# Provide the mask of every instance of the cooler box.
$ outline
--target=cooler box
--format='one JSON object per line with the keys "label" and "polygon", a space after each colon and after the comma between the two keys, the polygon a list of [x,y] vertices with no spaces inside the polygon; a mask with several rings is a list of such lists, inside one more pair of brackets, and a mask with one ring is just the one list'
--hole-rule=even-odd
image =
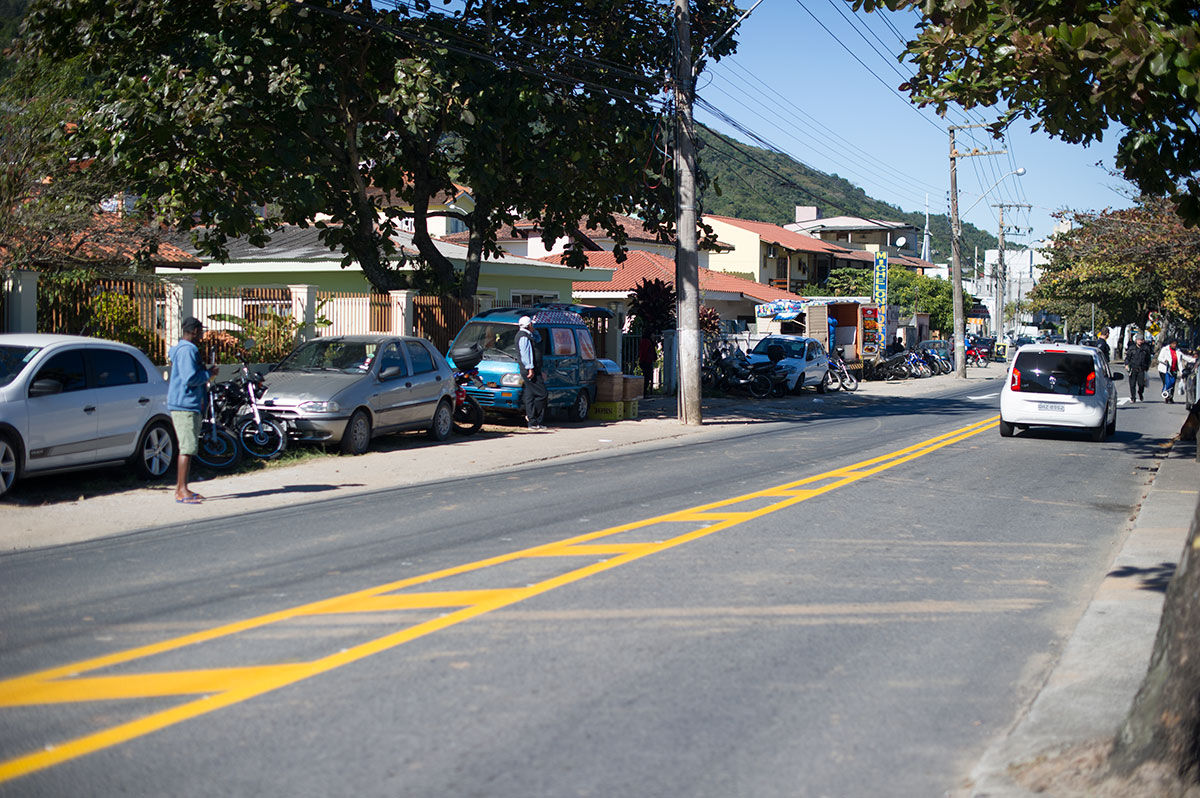
{"label": "cooler box", "polygon": [[589,419],[598,420],[614,421],[623,419],[625,411],[625,403],[618,401],[599,401],[592,404],[589,409],[588,415]]}
{"label": "cooler box", "polygon": [[597,389],[596,402],[622,402],[624,398],[624,378],[622,374],[605,374],[596,375]]}
{"label": "cooler box", "polygon": [[624,379],[623,400],[627,402],[639,399],[643,397],[643,393],[644,377],[639,376],[625,375]]}

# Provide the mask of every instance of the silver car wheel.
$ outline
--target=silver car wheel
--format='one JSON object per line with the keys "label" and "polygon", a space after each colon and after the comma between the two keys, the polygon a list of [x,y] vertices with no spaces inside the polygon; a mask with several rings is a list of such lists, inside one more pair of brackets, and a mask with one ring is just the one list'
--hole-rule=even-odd
{"label": "silver car wheel", "polygon": [[164,475],[170,468],[174,448],[169,434],[164,427],[155,427],[150,432],[145,441],[142,453],[148,472],[157,477]]}
{"label": "silver car wheel", "polygon": [[431,423],[429,430],[430,437],[438,441],[444,441],[449,438],[453,425],[453,413],[449,402],[444,401],[439,403]]}
{"label": "silver car wheel", "polygon": [[0,496],[4,495],[11,487],[16,478],[17,466],[17,460],[16,451],[7,438],[0,436]]}

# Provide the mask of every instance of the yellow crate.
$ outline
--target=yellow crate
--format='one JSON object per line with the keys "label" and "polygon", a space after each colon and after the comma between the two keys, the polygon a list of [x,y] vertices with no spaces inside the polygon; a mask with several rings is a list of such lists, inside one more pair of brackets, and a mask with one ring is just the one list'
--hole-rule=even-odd
{"label": "yellow crate", "polygon": [[638,418],[639,412],[639,400],[632,400],[622,403],[625,405],[624,418],[627,419],[634,419]]}
{"label": "yellow crate", "polygon": [[599,401],[593,403],[589,409],[588,418],[596,420],[607,420],[612,421],[624,419],[624,402]]}

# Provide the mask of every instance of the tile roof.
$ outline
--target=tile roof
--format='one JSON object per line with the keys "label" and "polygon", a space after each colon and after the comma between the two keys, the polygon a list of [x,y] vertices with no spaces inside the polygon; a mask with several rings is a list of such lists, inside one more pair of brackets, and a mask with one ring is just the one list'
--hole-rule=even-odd
{"label": "tile roof", "polygon": [[[157,238],[155,232],[129,222],[116,214],[99,213],[94,215],[91,223],[86,229],[72,233],[50,243],[46,248],[46,256],[40,260],[51,261],[57,256],[64,256],[75,262],[88,262],[98,264],[129,263],[145,252],[149,244]],[[158,238],[156,251],[148,254],[147,260],[150,265],[180,268],[199,268],[201,261],[169,240]],[[0,255],[6,255],[10,248],[0,244]]]}
{"label": "tile roof", "polygon": [[839,254],[844,251],[843,248],[810,236],[788,230],[780,226],[768,223],[709,214],[705,214],[705,220],[712,219],[756,234],[764,241],[795,251],[823,254]]}
{"label": "tile roof", "polygon": [[[663,256],[643,251],[629,251],[624,263],[617,263],[613,252],[602,251],[586,253],[590,268],[615,268],[611,282],[590,281],[573,283],[573,290],[579,292],[629,293],[644,279],[660,279],[673,286],[675,277],[675,260]],[[762,302],[778,299],[799,299],[798,295],[760,283],[709,269],[699,268],[699,287],[701,291],[741,294],[750,299]],[[560,263],[564,260],[563,256],[552,256],[544,260]]]}

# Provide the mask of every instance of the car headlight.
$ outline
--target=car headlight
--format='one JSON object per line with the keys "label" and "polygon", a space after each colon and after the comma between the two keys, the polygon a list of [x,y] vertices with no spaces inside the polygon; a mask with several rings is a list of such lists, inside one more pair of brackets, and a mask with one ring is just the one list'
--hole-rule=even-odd
{"label": "car headlight", "polygon": [[501,386],[512,387],[521,386],[524,381],[521,375],[516,373],[503,374],[500,380]]}
{"label": "car headlight", "polygon": [[335,413],[340,410],[339,404],[335,401],[308,401],[299,405],[298,410],[302,413],[311,413],[316,414]]}

